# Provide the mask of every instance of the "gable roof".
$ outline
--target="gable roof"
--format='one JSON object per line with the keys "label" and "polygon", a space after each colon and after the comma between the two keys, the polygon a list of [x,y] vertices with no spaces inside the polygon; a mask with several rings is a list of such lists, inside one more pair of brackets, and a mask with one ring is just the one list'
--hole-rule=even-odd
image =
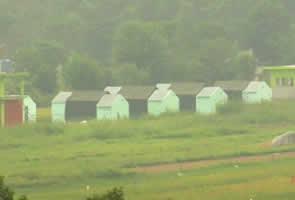
{"label": "gable roof", "polygon": [[77,101],[84,101],[93,102],[97,102],[101,99],[104,94],[104,92],[100,91],[75,91],[71,94],[73,95],[67,100],[72,102]]}
{"label": "gable roof", "polygon": [[121,93],[126,99],[131,100],[148,100],[148,99],[151,95],[155,89],[155,87],[151,86],[127,86],[122,88]]}
{"label": "gable roof", "polygon": [[206,87],[204,88],[203,88],[199,94],[198,93],[197,97],[209,97],[213,95],[219,88],[220,87]]}
{"label": "gable roof", "polygon": [[59,92],[54,98],[52,101],[52,103],[62,103],[66,102],[68,98],[72,95],[72,92]]}
{"label": "gable roof", "polygon": [[226,81],[217,81],[215,82],[215,86],[221,87],[223,90],[228,91],[242,91],[246,89],[250,82],[251,81],[239,80],[230,80]]}
{"label": "gable roof", "polygon": [[159,89],[166,89],[167,90],[171,88],[171,84],[165,83],[160,83],[156,85],[156,88]]}
{"label": "gable roof", "polygon": [[170,90],[165,88],[163,88],[155,90],[149,98],[150,101],[160,101],[164,99],[165,99],[166,95],[167,97],[169,93],[173,91]]}
{"label": "gable roof", "polygon": [[105,94],[99,101],[97,105],[99,107],[111,107],[113,104],[117,96],[116,94]]}
{"label": "gable roof", "polygon": [[104,91],[105,92],[111,94],[117,94],[121,91],[122,87],[119,87],[115,86],[117,87],[111,86],[109,86],[105,88]]}
{"label": "gable roof", "polygon": [[244,91],[247,92],[256,92],[258,88],[259,89],[261,86],[262,88],[265,84],[265,82],[261,81],[253,81],[251,82],[250,82],[248,86]]}
{"label": "gable roof", "polygon": [[205,85],[204,83],[192,82],[175,82],[177,83],[172,83],[171,90],[173,90],[174,91],[176,95],[192,95],[196,96],[204,87]]}

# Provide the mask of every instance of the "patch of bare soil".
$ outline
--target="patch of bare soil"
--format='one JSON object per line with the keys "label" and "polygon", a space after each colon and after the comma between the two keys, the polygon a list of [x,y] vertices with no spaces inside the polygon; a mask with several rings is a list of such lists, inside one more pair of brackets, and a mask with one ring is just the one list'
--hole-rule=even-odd
{"label": "patch of bare soil", "polygon": [[276,159],[290,157],[295,157],[295,152],[287,152],[283,153],[274,153],[261,155],[247,156],[242,156],[223,159],[207,160],[191,162],[175,163],[158,165],[143,167],[138,167],[136,168],[137,172],[146,173],[156,173],[172,171],[178,171],[202,167],[208,167],[208,166],[220,163],[233,163],[235,166],[238,162],[239,163],[254,161],[260,161],[272,159]]}
{"label": "patch of bare soil", "polygon": [[260,144],[259,146],[263,148],[271,147],[272,145],[272,141],[270,140],[271,141],[267,141],[265,142]]}

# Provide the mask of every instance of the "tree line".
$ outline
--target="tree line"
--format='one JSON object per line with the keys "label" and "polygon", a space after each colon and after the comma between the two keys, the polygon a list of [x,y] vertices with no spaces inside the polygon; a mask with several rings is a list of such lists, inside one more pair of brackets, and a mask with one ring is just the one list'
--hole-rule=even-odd
{"label": "tree line", "polygon": [[295,44],[295,2],[291,0],[278,1],[274,0],[134,0],[110,0],[106,1],[74,0],[54,0],[47,2],[42,2],[38,0],[28,0],[25,7],[16,0],[2,0],[0,4],[0,27],[0,41],[9,45],[10,55],[17,63],[17,70],[26,70],[32,74],[27,86],[30,93],[40,97],[51,95],[60,90],[71,89],[101,89],[107,85],[146,84],[153,84],[159,82],[184,81],[200,81],[210,84],[217,80],[236,79],[252,79],[257,65],[280,65],[293,64],[295,59],[293,55]]}

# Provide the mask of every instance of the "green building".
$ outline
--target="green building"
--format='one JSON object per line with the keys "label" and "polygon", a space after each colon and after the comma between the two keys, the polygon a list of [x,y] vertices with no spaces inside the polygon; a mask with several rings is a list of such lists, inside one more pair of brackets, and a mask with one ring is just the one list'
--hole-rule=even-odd
{"label": "green building", "polygon": [[37,107],[35,102],[34,102],[30,96],[25,96],[23,102],[23,121],[26,122],[34,122],[36,121],[36,117],[37,113],[36,115]]}
{"label": "green building", "polygon": [[291,65],[289,66],[280,66],[274,67],[276,66],[268,67],[263,67],[263,76],[261,79],[265,80],[270,86],[271,87],[295,87],[294,83],[295,79],[295,66]]}
{"label": "green building", "polygon": [[148,103],[148,113],[154,115],[159,115],[165,112],[179,112],[179,99],[174,92],[170,89],[171,85],[172,84],[158,84],[155,90],[149,98]]}
{"label": "green building", "polygon": [[201,114],[214,114],[218,111],[217,110],[218,105],[226,104],[228,100],[228,96],[227,95],[222,88],[218,87],[206,87],[197,95],[196,100],[196,111]]}
{"label": "green building", "polygon": [[73,92],[61,92],[52,100],[51,107],[51,111],[52,121],[55,122],[65,122],[66,120],[65,116],[66,110],[66,103],[69,97],[71,97],[72,93]]}
{"label": "green building", "polygon": [[121,89],[121,87],[108,87],[105,89],[105,93],[100,100],[97,105],[97,119],[100,120],[107,119],[111,120],[115,120],[125,118],[129,118],[129,105],[127,100],[119,93]]}
{"label": "green building", "polygon": [[252,81],[248,86],[243,92],[243,101],[248,104],[252,104],[261,103],[272,100],[272,90],[265,81]]}

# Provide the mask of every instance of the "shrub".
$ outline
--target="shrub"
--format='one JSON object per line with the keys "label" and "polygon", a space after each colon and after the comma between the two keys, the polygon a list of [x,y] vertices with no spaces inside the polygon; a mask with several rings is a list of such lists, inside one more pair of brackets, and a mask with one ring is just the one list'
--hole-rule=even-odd
{"label": "shrub", "polygon": [[[4,184],[4,177],[1,177],[0,175],[0,200],[14,200],[14,192],[8,187]],[[22,196],[18,199],[21,200],[28,200],[26,196]]]}
{"label": "shrub", "polygon": [[94,195],[93,197],[89,197],[85,200],[125,200],[124,195],[123,189],[121,188],[115,188],[102,195]]}

